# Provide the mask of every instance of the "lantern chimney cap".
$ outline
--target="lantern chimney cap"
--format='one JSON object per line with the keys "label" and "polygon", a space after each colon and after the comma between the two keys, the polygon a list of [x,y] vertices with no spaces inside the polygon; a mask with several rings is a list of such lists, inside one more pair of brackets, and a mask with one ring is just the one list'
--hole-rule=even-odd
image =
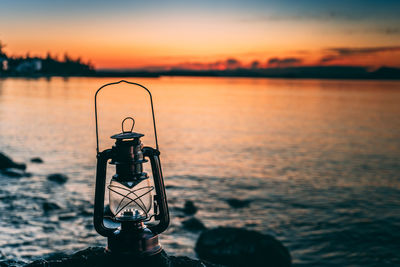
{"label": "lantern chimney cap", "polygon": [[[135,124],[135,120],[131,117],[126,117],[122,122],[122,132],[118,134],[112,135],[111,138],[114,139],[120,140],[129,139],[139,138],[144,136],[144,134],[133,132],[133,129]],[[124,125],[127,120],[131,120],[132,122],[131,130],[127,131],[124,129]]]}

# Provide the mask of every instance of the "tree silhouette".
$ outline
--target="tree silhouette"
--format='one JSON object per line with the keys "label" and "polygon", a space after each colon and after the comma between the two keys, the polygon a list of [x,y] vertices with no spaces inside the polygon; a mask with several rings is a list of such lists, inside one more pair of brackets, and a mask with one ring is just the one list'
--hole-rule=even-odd
{"label": "tree silhouette", "polygon": [[1,72],[6,75],[17,76],[42,75],[49,76],[76,76],[91,75],[95,73],[93,66],[89,63],[83,62],[81,58],[74,59],[66,53],[65,53],[62,61],[58,60],[56,56],[52,56],[50,52],[47,53],[45,57],[31,56],[28,51],[24,56],[16,56],[8,57],[4,51],[5,44],[0,41],[0,58],[7,59],[8,70]]}
{"label": "tree silhouette", "polygon": [[3,50],[6,45],[1,41],[0,42],[0,57],[4,57],[7,58],[7,56]]}

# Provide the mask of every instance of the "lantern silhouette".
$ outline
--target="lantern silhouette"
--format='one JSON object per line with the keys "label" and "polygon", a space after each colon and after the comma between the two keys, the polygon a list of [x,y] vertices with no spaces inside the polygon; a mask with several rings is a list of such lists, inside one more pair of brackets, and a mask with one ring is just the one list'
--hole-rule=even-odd
{"label": "lantern silhouette", "polygon": [[[118,82],[106,84],[99,88],[95,95],[95,110],[97,153],[97,164],[94,211],[94,226],[97,232],[108,239],[107,251],[114,253],[120,253],[132,255],[149,256],[159,253],[162,249],[158,241],[158,235],[167,229],[169,222],[169,214],[160,160],[152,96],[147,88],[139,84],[122,80]],[[131,116],[122,120],[122,132],[110,137],[115,140],[114,146],[101,152],[99,150],[99,134],[97,108],[97,95],[104,87],[124,83],[141,87],[148,92],[150,99],[156,148],[142,146],[141,138],[144,134],[133,132],[135,121]],[[109,206],[110,212],[105,212],[106,171],[108,163],[115,166],[115,173],[112,177],[110,183],[107,187],[109,196]],[[144,164],[151,164],[151,178],[144,170]],[[129,120],[133,123],[130,130],[124,129]]]}

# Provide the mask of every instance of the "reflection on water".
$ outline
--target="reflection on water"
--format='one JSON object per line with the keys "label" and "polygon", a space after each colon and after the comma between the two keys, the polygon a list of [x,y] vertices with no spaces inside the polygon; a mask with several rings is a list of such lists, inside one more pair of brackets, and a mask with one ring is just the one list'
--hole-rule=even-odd
{"label": "reflection on water", "polygon": [[[193,245],[198,234],[188,232],[181,228],[179,209],[186,200],[193,200],[200,209],[196,216],[208,227],[231,225],[273,234],[290,248],[295,265],[343,265],[366,266],[399,264],[400,236],[400,82],[207,78],[170,78],[148,79],[140,78],[131,80],[148,86],[153,93],[163,169],[172,215],[172,226],[160,238],[168,253],[194,256]],[[0,81],[0,149],[17,160],[27,162],[36,155],[44,159],[44,164],[27,164],[32,177],[15,179],[0,177],[0,251],[9,257],[29,258],[59,250],[75,250],[91,245],[104,245],[106,240],[95,233],[91,217],[94,187],[95,146],[93,102],[94,91],[103,84],[116,79],[88,78],[73,78],[66,80],[56,78],[49,80],[8,79]],[[121,120],[127,116],[134,116],[137,121],[134,129],[146,134],[144,143],[154,146],[147,96],[141,91],[124,86],[118,89],[111,89],[101,95],[100,110],[101,144],[103,149],[111,145],[108,136],[120,131]],[[64,185],[55,185],[45,179],[48,173],[66,173],[71,179]],[[233,210],[226,201],[230,198],[251,200],[248,207]],[[59,205],[61,209],[44,212],[42,205],[49,200]]]}

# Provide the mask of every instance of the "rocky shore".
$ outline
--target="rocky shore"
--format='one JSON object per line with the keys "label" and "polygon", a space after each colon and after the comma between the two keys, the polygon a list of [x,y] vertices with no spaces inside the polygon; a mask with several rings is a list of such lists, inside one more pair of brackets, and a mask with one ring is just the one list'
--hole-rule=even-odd
{"label": "rocky shore", "polygon": [[164,266],[169,267],[182,267],[201,266],[205,267],[222,266],[257,266],[286,267],[291,266],[291,259],[289,251],[280,242],[270,235],[266,235],[253,231],[235,228],[215,228],[217,229],[206,230],[201,233],[196,244],[195,250],[200,260],[197,260],[182,256],[170,256],[164,251],[154,256],[143,258],[124,257],[107,253],[103,247],[90,247],[86,249],[75,253],[71,255],[56,253],[45,258],[28,263],[27,262],[10,260],[0,261],[0,267],[43,267],[47,266],[62,267],[72,266],[77,267],[135,266],[160,267]]}
{"label": "rocky shore", "polygon": [[[194,249],[199,260],[181,256],[170,256],[166,250],[155,256],[143,259],[125,258],[106,253],[104,247],[90,247],[72,254],[54,253],[32,262],[19,261],[11,259],[5,255],[0,255],[0,266],[16,267],[27,266],[33,267],[46,266],[72,266],[76,267],[85,266],[167,266],[171,267],[176,266],[274,266],[285,267],[291,265],[291,257],[288,249],[272,236],[241,228],[223,227],[208,229],[195,215],[199,208],[191,201],[187,200],[182,208],[174,208],[185,218],[182,222],[182,228],[188,231],[200,233]],[[26,172],[26,164],[16,162],[6,155],[0,152],[0,176],[7,178],[30,177],[30,173]],[[63,174],[48,174],[47,182],[61,185],[68,182],[68,177]],[[43,201],[42,208],[45,216],[51,212],[62,209],[58,204],[48,201]],[[228,199],[227,203],[233,208],[241,208],[249,205],[250,200],[244,199]],[[44,163],[42,158],[31,158],[31,163],[38,164]]]}

